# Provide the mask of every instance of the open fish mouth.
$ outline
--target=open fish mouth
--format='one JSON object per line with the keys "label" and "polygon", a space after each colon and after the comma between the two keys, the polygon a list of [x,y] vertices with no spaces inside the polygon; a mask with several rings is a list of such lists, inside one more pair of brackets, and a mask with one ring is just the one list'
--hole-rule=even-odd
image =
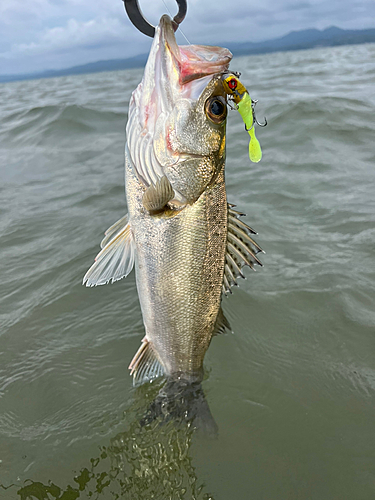
{"label": "open fish mouth", "polygon": [[220,47],[197,45],[178,46],[176,40],[172,22],[169,16],[165,15],[161,18],[155,37],[160,36],[160,52],[169,51],[179,72],[179,83],[183,85],[191,81],[222,72],[228,68],[232,55],[228,49]]}

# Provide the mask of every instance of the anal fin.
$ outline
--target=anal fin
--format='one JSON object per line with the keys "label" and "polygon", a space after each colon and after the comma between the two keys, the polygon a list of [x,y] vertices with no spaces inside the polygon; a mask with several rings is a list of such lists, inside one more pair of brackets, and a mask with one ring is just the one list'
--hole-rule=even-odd
{"label": "anal fin", "polygon": [[144,336],[140,347],[133,358],[129,366],[130,373],[133,377],[133,385],[137,386],[153,380],[158,377],[163,375],[164,371],[162,366],[156,355],[151,343]]}
{"label": "anal fin", "polygon": [[146,190],[144,194],[142,202],[145,209],[151,212],[157,212],[163,210],[169,201],[170,201],[174,198],[175,194],[170,182],[166,176],[164,176],[159,180],[157,181],[155,185],[150,185]]}

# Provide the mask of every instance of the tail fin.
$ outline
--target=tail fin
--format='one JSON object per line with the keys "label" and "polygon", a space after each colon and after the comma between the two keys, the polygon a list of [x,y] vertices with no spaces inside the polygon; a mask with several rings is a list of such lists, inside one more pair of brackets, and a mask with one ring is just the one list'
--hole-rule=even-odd
{"label": "tail fin", "polygon": [[216,437],[218,434],[218,427],[211,413],[200,382],[190,382],[186,380],[177,378],[179,379],[168,379],[153,402],[150,405],[145,415],[140,422],[142,426],[150,424],[156,420],[161,423],[165,423],[172,420],[179,424],[188,423],[192,424],[203,434],[210,437]]}

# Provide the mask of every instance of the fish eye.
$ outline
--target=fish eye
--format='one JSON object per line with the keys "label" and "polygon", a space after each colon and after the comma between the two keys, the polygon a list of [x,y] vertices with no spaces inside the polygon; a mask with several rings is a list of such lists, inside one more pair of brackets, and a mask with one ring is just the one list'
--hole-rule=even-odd
{"label": "fish eye", "polygon": [[206,114],[209,119],[213,122],[218,124],[222,123],[225,119],[227,115],[227,108],[226,103],[223,97],[219,96],[215,96],[210,98],[206,101],[205,108]]}

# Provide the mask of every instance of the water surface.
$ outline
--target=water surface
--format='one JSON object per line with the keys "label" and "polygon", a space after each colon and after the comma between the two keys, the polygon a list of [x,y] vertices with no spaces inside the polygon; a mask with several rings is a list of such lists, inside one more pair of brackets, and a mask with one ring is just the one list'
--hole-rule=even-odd
{"label": "water surface", "polygon": [[231,65],[259,101],[257,108],[259,120],[266,114],[269,126],[256,132],[265,153],[260,164],[250,164],[247,155],[248,136],[238,113],[230,112],[227,142],[227,188],[229,201],[248,214],[247,222],[259,232],[257,240],[265,250],[264,269],[246,273],[247,279],[223,304],[235,334],[215,337],[207,354],[204,389],[219,428],[218,440],[201,439],[192,429],[158,428],[140,429],[137,416],[158,391],[158,385],[134,390],[127,369],[144,333],[133,273],[124,281],[90,290],[80,283],[97,252],[103,231],[126,212],[124,196],[124,132],[130,94],[141,77],[142,69],[3,84],[0,88],[0,243],[1,275],[0,302],[0,497],[6,500],[49,499],[227,499],[369,500],[375,498],[375,379],[374,188],[375,44],[236,58]]}

